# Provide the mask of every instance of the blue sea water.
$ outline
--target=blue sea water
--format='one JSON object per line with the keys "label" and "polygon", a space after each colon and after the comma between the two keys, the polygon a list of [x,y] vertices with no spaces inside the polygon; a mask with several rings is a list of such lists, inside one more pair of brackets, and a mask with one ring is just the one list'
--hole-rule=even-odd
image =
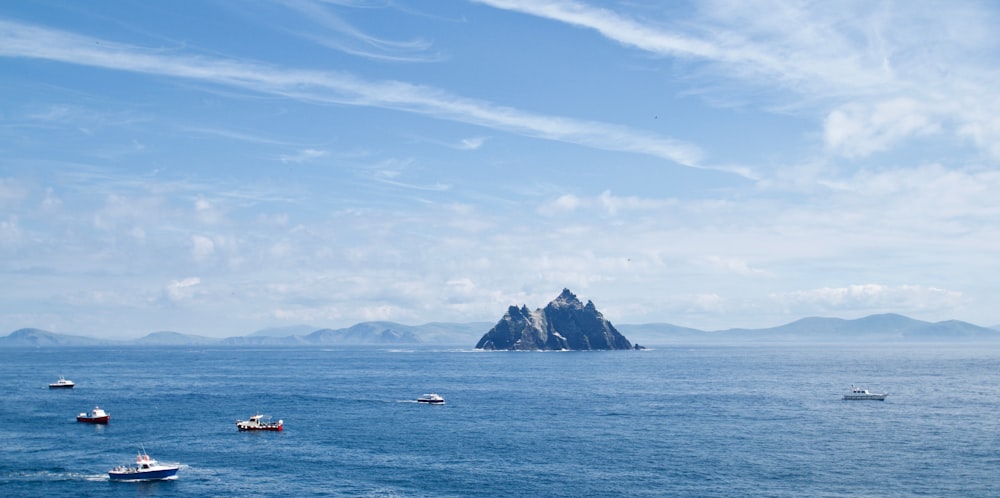
{"label": "blue sea water", "polygon": [[[479,352],[463,350],[347,348],[331,349],[140,348],[0,349],[0,495],[9,496],[797,496],[1000,496],[1000,348],[680,347],[673,346],[644,351],[535,353]],[[177,480],[149,483],[109,482],[106,470],[132,461],[141,444],[156,459],[182,463]],[[259,411],[285,421],[282,433],[240,433],[234,423]],[[891,393],[885,402],[840,400],[853,382]],[[112,414],[107,427],[77,423],[73,417],[97,404]],[[414,398],[433,391],[447,398],[444,406],[416,404]],[[78,383],[72,391],[46,388],[62,374]]]}

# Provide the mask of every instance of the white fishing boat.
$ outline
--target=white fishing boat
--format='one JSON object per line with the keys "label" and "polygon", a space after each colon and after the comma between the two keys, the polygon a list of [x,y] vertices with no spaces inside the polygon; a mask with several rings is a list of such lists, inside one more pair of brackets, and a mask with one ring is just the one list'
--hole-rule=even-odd
{"label": "white fishing boat", "polygon": [[873,393],[866,389],[856,386],[852,386],[851,392],[843,396],[843,400],[873,400],[884,401],[888,394],[889,393]]}
{"label": "white fishing boat", "polygon": [[73,381],[66,379],[61,375],[57,382],[48,384],[50,389],[72,389],[75,385]]}
{"label": "white fishing boat", "polygon": [[272,422],[269,416],[267,420],[264,420],[264,415],[258,413],[250,417],[249,420],[237,420],[236,425],[239,431],[283,431],[283,420],[279,420],[276,422]]}
{"label": "white fishing boat", "polygon": [[109,478],[113,481],[146,481],[176,479],[176,474],[179,469],[179,464],[161,464],[156,460],[151,458],[144,450],[137,454],[135,465],[128,465],[118,466],[108,472]]}
{"label": "white fishing boat", "polygon": [[425,394],[417,398],[417,403],[436,404],[444,404],[445,402],[443,397],[435,393],[428,393],[430,394]]}

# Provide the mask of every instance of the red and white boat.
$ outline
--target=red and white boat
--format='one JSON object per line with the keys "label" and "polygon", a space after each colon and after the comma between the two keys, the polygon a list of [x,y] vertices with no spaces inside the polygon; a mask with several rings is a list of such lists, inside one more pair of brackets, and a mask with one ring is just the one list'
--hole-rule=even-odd
{"label": "red and white boat", "polygon": [[239,431],[283,431],[283,420],[279,420],[276,422],[271,422],[270,417],[265,421],[264,419],[264,415],[257,413],[248,420],[237,420],[236,425]]}
{"label": "red and white boat", "polygon": [[95,408],[88,413],[80,413],[77,417],[77,421],[80,422],[95,424],[108,424],[111,414],[96,406]]}

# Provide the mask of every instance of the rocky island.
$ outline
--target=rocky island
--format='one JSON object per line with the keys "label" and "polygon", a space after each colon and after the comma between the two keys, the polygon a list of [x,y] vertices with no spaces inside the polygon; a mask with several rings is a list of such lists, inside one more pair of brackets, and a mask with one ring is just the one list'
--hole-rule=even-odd
{"label": "rocky island", "polygon": [[[476,349],[493,350],[606,350],[633,349],[633,345],[606,320],[590,300],[584,305],[569,289],[564,289],[561,294],[544,308],[531,311],[525,306],[519,307],[511,306],[501,320],[477,342]],[[634,349],[642,349],[637,344]]]}

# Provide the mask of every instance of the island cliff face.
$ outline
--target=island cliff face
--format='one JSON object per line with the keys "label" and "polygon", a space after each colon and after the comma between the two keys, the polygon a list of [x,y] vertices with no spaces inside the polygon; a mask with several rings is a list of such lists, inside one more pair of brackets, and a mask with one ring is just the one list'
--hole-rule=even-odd
{"label": "island cliff face", "polygon": [[477,342],[476,349],[495,350],[603,350],[632,349],[632,344],[607,321],[590,300],[585,305],[567,288],[543,309],[538,309],[533,312],[529,311],[525,305],[521,307],[511,306],[501,320]]}

